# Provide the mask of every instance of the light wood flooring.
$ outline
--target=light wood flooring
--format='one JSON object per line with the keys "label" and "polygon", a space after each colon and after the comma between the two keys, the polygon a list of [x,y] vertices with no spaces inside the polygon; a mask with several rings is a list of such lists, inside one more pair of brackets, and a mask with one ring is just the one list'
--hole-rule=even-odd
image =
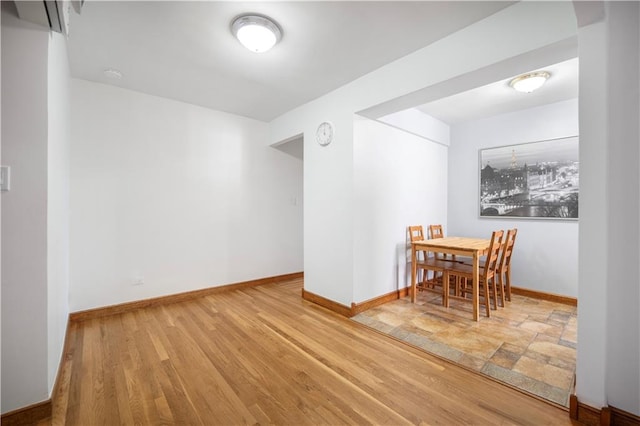
{"label": "light wood flooring", "polygon": [[568,412],[438,358],[301,299],[302,279],[212,295],[186,302],[146,308],[132,312],[70,324],[68,349],[61,370],[61,386],[53,402],[52,424],[83,425],[141,424],[146,425],[173,424],[235,425],[244,424],[393,424],[487,424],[572,425]]}

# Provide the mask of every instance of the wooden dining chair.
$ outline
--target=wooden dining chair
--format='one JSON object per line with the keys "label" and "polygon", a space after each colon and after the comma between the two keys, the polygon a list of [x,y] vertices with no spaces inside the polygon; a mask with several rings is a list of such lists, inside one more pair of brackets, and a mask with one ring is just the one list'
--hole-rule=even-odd
{"label": "wooden dining chair", "polygon": [[[417,284],[417,288],[420,290],[435,290],[441,292],[435,288],[441,284],[441,276],[444,269],[444,264],[434,257],[429,255],[428,251],[419,251],[417,254],[416,265],[418,271],[422,271],[422,277]],[[419,225],[408,227],[410,242],[423,241],[424,239],[423,227]],[[429,277],[429,272],[433,273],[430,279]]]}
{"label": "wooden dining chair", "polygon": [[500,291],[502,306],[505,306],[505,292],[506,294],[506,300],[511,301],[511,260],[515,241],[517,233],[517,228],[515,228],[507,231],[504,242],[502,246],[501,254],[496,271],[498,287]]}
{"label": "wooden dining chair", "polygon": [[434,224],[430,225],[429,226],[429,238],[432,239],[439,238],[443,238],[444,234],[442,225],[438,224],[432,225]]}
{"label": "wooden dining chair", "polygon": [[[409,238],[410,242],[423,241],[424,237],[423,227],[420,224],[415,226],[408,226]],[[420,261],[424,260],[427,256],[427,251],[420,251],[416,253],[417,260]],[[418,272],[425,272],[418,267]],[[422,281],[422,279],[419,280]]]}
{"label": "wooden dining chair", "polygon": [[[433,225],[428,226],[429,232],[429,238],[432,239],[443,238],[444,234],[442,225],[436,224],[438,225]],[[447,259],[447,255],[445,254],[437,254],[437,258],[443,260]]]}
{"label": "wooden dining chair", "polygon": [[[429,226],[429,238],[431,239],[444,238],[444,233],[442,224],[433,224]],[[450,259],[448,254],[440,254],[438,257],[439,259],[447,261],[452,261],[461,263],[465,263],[464,261],[456,259],[456,255],[451,255]]]}
{"label": "wooden dining chair", "polygon": [[[497,309],[497,296],[496,273],[499,260],[499,256],[504,230],[493,231],[488,251],[483,266],[479,271],[479,281],[478,288],[482,290],[487,317],[490,317],[490,299],[493,294],[494,305],[494,309]],[[466,297],[468,294],[472,294],[472,290],[473,269],[472,265],[457,263],[452,263],[444,271],[443,283],[447,283],[454,282],[456,286],[462,286],[464,287],[456,290],[453,295],[449,295],[451,290],[450,285],[443,285],[443,302],[445,307],[449,307],[449,298],[467,301],[472,301]],[[453,282],[450,278],[454,278]]]}

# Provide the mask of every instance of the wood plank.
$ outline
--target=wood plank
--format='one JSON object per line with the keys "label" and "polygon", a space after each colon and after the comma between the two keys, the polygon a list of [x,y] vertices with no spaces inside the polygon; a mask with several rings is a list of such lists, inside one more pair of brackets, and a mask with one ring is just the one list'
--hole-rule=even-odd
{"label": "wood plank", "polygon": [[149,306],[135,311],[73,323],[69,330],[69,346],[58,396],[66,401],[53,401],[67,410],[54,410],[52,423],[69,425],[110,424],[326,424],[572,424],[567,411],[475,374],[376,332],[301,298],[302,280],[298,279],[210,295],[165,306]]}

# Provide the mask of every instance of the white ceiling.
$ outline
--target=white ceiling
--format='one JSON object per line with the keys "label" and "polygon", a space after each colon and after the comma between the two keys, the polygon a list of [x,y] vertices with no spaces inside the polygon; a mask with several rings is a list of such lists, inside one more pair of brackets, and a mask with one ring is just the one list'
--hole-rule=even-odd
{"label": "white ceiling", "polygon": [[578,96],[578,57],[570,60],[544,67],[533,71],[544,70],[552,74],[543,87],[531,93],[525,93],[517,92],[508,85],[512,78],[502,80],[480,87],[430,102],[416,108],[421,111],[451,125],[501,114],[575,98]]}
{"label": "white ceiling", "polygon": [[[72,16],[69,41],[70,66],[73,77],[114,85],[150,94],[178,100],[265,121],[269,121],[294,108],[323,95],[361,76],[513,4],[513,2],[410,1],[406,2],[220,2],[146,1],[140,2],[86,1],[79,16]],[[277,21],[283,30],[283,40],[272,50],[262,55],[245,50],[231,34],[230,24],[235,16],[248,12],[265,14]],[[124,73],[121,80],[108,79],[102,72],[113,67]],[[442,108],[457,109],[443,101]]]}

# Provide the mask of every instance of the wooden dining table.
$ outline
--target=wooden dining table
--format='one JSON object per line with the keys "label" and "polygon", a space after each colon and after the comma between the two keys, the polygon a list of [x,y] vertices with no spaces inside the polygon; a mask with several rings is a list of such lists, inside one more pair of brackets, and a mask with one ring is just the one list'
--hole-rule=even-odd
{"label": "wooden dining table", "polygon": [[491,241],[490,239],[483,239],[451,236],[449,237],[439,238],[412,242],[412,264],[411,287],[411,302],[415,304],[416,298],[417,255],[418,251],[423,251],[469,257],[473,259],[473,286],[472,295],[473,315],[474,321],[479,321],[479,261],[480,257],[487,254]]}

